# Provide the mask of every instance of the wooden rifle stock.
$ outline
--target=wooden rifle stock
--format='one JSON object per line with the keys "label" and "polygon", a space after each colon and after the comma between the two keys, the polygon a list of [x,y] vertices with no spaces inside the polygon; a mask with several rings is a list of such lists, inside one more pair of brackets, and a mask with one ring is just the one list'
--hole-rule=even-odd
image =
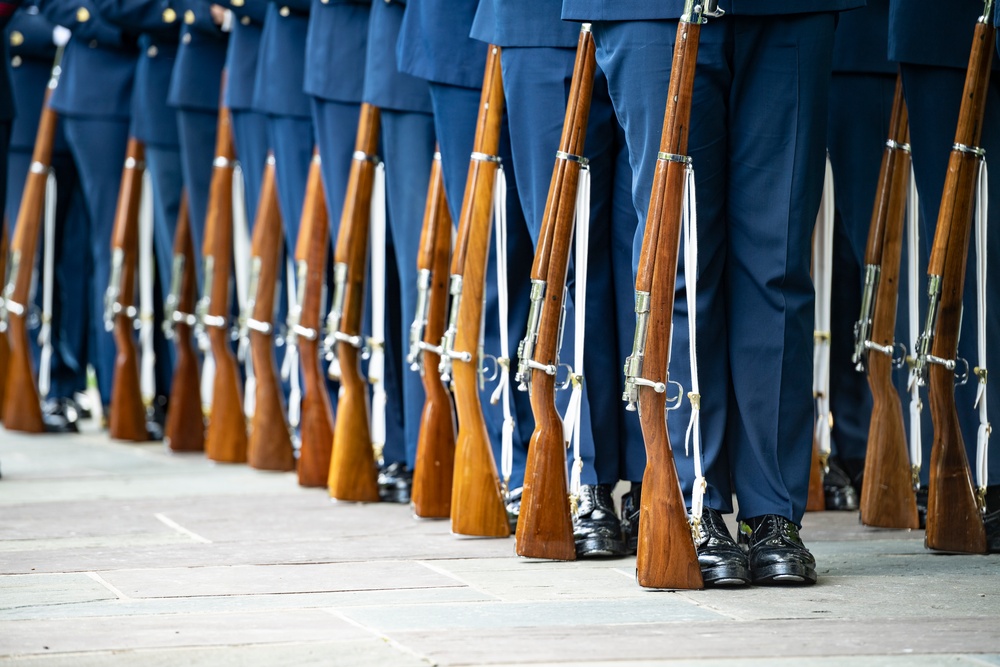
{"label": "wooden rifle stock", "polygon": [[634,349],[626,364],[626,395],[637,403],[647,456],[641,499],[637,561],[637,581],[644,587],[693,589],[704,587],[668,433],[665,415],[669,355],[685,181],[686,155],[695,70],[702,17],[690,11],[692,3],[687,0],[689,22],[681,18],[675,43],[660,147],[639,261],[636,285],[637,322]]}
{"label": "wooden rifle stock", "polygon": [[[3,408],[10,351],[6,334],[7,324],[2,292],[0,292],[0,314],[4,315],[0,319],[0,422],[3,422]],[[9,250],[8,235],[8,220],[4,216],[0,234],[0,277],[4,279],[3,286],[7,284],[8,254]]]}
{"label": "wooden rifle stock", "polygon": [[449,518],[451,510],[451,499],[454,470],[456,426],[452,399],[438,372],[440,359],[439,346],[445,330],[452,226],[444,187],[440,153],[436,152],[432,166],[418,260],[418,312],[411,333],[412,338],[411,362],[420,370],[426,398],[421,418],[413,480],[411,504],[415,515],[424,518]]}
{"label": "wooden rifle stock", "polygon": [[301,409],[300,432],[301,444],[298,463],[298,479],[300,485],[310,487],[327,487],[333,440],[334,422],[331,402],[319,363],[319,343],[320,317],[329,243],[329,222],[319,154],[312,158],[296,250],[298,299],[297,303],[298,313],[289,317],[289,335],[294,335],[298,341],[304,388]]}
{"label": "wooden rifle stock", "polygon": [[39,396],[28,338],[27,325],[32,277],[43,213],[47,176],[50,167],[58,115],[50,108],[49,100],[57,84],[59,71],[58,58],[44,101],[30,167],[25,182],[16,226],[11,244],[10,276],[4,291],[4,310],[6,314],[9,354],[3,410],[5,429],[40,434],[44,429]]}
{"label": "wooden rifle stock", "polygon": [[892,368],[901,252],[911,160],[908,145],[908,120],[901,79],[897,78],[890,125],[890,134],[883,154],[878,186],[865,255],[866,273],[865,296],[862,300],[862,312],[857,331],[855,363],[866,365],[873,401],[860,506],[861,522],[866,525],[893,528],[918,528],[919,524],[900,399],[892,380]]}
{"label": "wooden rifle stock", "polygon": [[215,158],[210,191],[209,205],[206,217],[203,248],[204,268],[204,299],[200,305],[201,325],[206,328],[215,365],[212,403],[205,443],[206,457],[217,462],[242,463],[247,461],[247,429],[242,407],[242,394],[236,361],[231,345],[229,313],[230,281],[233,253],[232,187],[235,159],[228,108],[220,105]]}
{"label": "wooden rifle stock", "polygon": [[295,469],[295,460],[274,353],[273,328],[274,302],[282,248],[282,223],[278,203],[274,161],[269,159],[265,167],[251,244],[251,271],[247,307],[249,317],[246,322],[250,343],[256,389],[254,414],[250,420],[247,453],[248,464],[254,468],[263,470],[288,471]]}
{"label": "wooden rifle stock", "polygon": [[[531,274],[532,288],[532,309],[540,307],[536,331],[527,331],[527,343],[519,353],[521,377],[530,376],[530,398],[535,424],[528,451],[515,549],[519,556],[565,560],[575,560],[576,553],[566,476],[566,451],[562,421],[555,405],[556,371],[558,367],[567,273],[574,227],[579,177],[589,115],[596,64],[594,43],[589,24],[584,24],[580,34],[562,134],[552,176]],[[537,320],[529,315],[529,327]],[[528,361],[536,362],[529,370]]]}
{"label": "wooden rifle stock", "polygon": [[118,198],[112,237],[112,263],[109,283],[105,297],[105,327],[113,329],[116,348],[115,368],[109,416],[109,434],[111,438],[139,442],[149,440],[145,422],[146,410],[141,397],[135,335],[137,312],[135,304],[135,282],[138,257],[138,222],[144,166],[144,146],[132,137],[128,142]]}
{"label": "wooden rifle stock", "polygon": [[328,484],[331,498],[340,500],[364,502],[379,502],[377,478],[378,472],[373,453],[369,419],[368,383],[360,372],[361,325],[365,293],[365,281],[371,202],[376,167],[380,117],[378,108],[368,104],[362,104],[353,160],[350,172],[335,254],[335,263],[344,274],[342,312],[337,335],[337,355],[339,360],[341,388],[338,403]]}
{"label": "wooden rifle stock", "polygon": [[502,85],[499,47],[490,44],[488,54],[476,130],[451,268],[450,289],[453,300],[451,306],[457,327],[453,329],[450,322],[443,341],[443,363],[450,368],[458,422],[451,504],[451,529],[456,534],[490,537],[508,537],[510,532],[506,509],[479,397],[479,345],[484,299],[485,276],[492,219],[492,211],[504,98]]}
{"label": "wooden rifle stock", "polygon": [[182,195],[174,240],[172,282],[171,291],[166,303],[164,329],[168,337],[173,339],[176,352],[176,363],[172,381],[169,405],[164,431],[164,439],[171,451],[202,451],[204,447],[205,425],[201,404],[198,360],[193,346],[192,335],[195,322],[194,310],[197,291],[193,242],[191,234],[188,197],[185,191]]}
{"label": "wooden rifle stock", "polygon": [[956,359],[962,311],[962,298],[976,186],[982,157],[978,144],[980,140],[994,48],[995,28],[992,23],[992,0],[987,0],[984,15],[976,25],[953,148],[950,156],[928,271],[929,281],[929,304],[927,324],[917,364],[926,374],[934,433],[928,494],[928,508],[925,543],[928,548],[956,552],[981,553],[986,551],[985,529],[968,462],[958,419],[954,393],[955,371],[945,363]]}

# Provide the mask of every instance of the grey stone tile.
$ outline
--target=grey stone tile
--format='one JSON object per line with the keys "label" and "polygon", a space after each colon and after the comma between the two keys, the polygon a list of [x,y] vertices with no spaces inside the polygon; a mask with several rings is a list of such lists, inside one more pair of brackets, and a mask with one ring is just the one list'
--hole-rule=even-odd
{"label": "grey stone tile", "polygon": [[8,576],[0,577],[0,619],[6,619],[19,610],[31,607],[45,607],[52,614],[52,607],[108,600],[117,598],[104,585],[82,573],[73,574],[51,574]]}
{"label": "grey stone tile", "polygon": [[[586,662],[587,667],[783,667],[976,667],[982,664],[973,656],[943,655],[911,655],[902,656],[880,656],[874,655],[823,657],[765,658],[742,658],[735,656],[725,659],[667,660],[646,660],[636,661],[625,659],[609,661]],[[540,663],[516,663],[521,667],[555,667],[568,664],[564,662]],[[493,667],[515,667],[515,663],[499,663]]]}

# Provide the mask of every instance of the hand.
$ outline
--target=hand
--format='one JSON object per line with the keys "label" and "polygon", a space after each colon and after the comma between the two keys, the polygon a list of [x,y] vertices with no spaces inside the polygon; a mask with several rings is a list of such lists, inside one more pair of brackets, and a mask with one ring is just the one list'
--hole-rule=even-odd
{"label": "hand", "polygon": [[222,26],[225,20],[226,8],[223,7],[217,4],[210,4],[210,10],[211,16],[214,23],[219,26]]}

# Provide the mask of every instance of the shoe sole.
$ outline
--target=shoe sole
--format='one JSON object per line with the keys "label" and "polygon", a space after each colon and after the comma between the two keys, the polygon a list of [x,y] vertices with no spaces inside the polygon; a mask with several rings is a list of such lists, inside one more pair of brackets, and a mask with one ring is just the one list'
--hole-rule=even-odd
{"label": "shoe sole", "polygon": [[590,537],[576,543],[576,554],[578,558],[613,557],[625,556],[625,544],[620,540],[616,540],[609,538]]}
{"label": "shoe sole", "polygon": [[799,563],[780,563],[764,568],[760,571],[753,572],[752,582],[757,585],[811,585],[816,583],[817,577],[815,570]]}
{"label": "shoe sole", "polygon": [[740,566],[721,566],[702,570],[703,583],[707,587],[732,587],[749,585],[751,582],[750,572],[745,568]]}

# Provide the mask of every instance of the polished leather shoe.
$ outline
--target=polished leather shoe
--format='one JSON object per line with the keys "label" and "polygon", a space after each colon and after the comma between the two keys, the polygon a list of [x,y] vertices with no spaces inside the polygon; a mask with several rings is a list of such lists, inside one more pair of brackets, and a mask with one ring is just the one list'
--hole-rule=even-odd
{"label": "polished leather shoe", "polygon": [[165,411],[161,402],[158,400],[152,403],[146,410],[146,429],[150,441],[162,441],[164,436],[165,421],[166,415]]}
{"label": "polished leather shoe", "polygon": [[926,486],[923,486],[915,491],[916,505],[918,516],[918,523],[919,529],[926,529],[926,524],[928,501],[928,490]]}
{"label": "polished leather shoe", "polygon": [[608,556],[621,556],[625,554],[625,547],[622,537],[621,524],[616,514],[612,497],[612,484],[599,484],[597,485],[582,485],[579,490],[579,500],[576,514],[573,519],[574,537],[577,558],[584,558]]}
{"label": "polished leather shoe", "polygon": [[987,549],[987,553],[1000,553],[1000,509],[987,513],[984,517],[984,526],[986,535]]}
{"label": "polished leather shoe", "polygon": [[704,584],[708,586],[735,586],[750,584],[750,574],[747,556],[732,538],[718,510],[705,507],[697,528],[698,536],[695,545]]}
{"label": "polished leather shoe", "polygon": [[513,535],[516,531],[520,509],[523,490],[523,487],[518,487],[508,492],[505,505],[510,530]]}
{"label": "polished leather shoe", "polygon": [[802,542],[796,525],[786,518],[773,514],[769,514],[741,521],[739,525],[739,545],[746,550],[750,569],[751,579],[754,584],[812,584],[816,582],[815,559]]}
{"label": "polished leather shoe", "polygon": [[44,430],[48,433],[74,433],[79,432],[77,423],[79,419],[79,413],[76,405],[72,398],[59,397],[46,399],[41,403],[42,418]]}
{"label": "polished leather shoe", "polygon": [[403,462],[396,462],[386,466],[379,471],[378,480],[379,494],[381,501],[386,502],[406,504],[410,502],[412,482],[412,473]]}
{"label": "polished leather shoe", "polygon": [[622,496],[621,507],[621,517],[620,521],[626,554],[633,555],[637,553],[641,492],[642,486],[641,482],[632,482],[630,490]]}
{"label": "polished leather shoe", "polygon": [[825,499],[825,508],[829,511],[857,511],[859,508],[857,492],[851,483],[849,476],[834,462],[830,461],[823,480],[823,487]]}

